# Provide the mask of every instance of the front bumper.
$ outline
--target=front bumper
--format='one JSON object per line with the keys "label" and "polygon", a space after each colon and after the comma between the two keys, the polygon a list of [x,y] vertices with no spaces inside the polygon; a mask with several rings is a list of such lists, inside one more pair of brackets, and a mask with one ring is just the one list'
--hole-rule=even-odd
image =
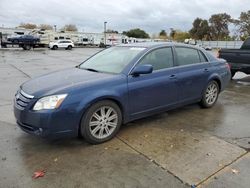
{"label": "front bumper", "polygon": [[18,125],[21,129],[27,133],[37,136],[42,137],[54,139],[54,138],[69,137],[76,137],[78,134],[78,129],[80,122],[80,117],[75,111],[68,107],[51,110],[47,110],[33,111],[32,109],[37,99],[32,99],[26,107],[22,109],[16,104],[16,99],[14,102],[14,114]]}

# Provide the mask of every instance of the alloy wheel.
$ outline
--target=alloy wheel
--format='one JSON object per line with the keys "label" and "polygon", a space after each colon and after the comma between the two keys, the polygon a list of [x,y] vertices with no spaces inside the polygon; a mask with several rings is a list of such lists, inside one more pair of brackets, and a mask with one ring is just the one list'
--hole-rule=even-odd
{"label": "alloy wheel", "polygon": [[215,103],[216,100],[218,95],[218,88],[216,84],[212,82],[211,85],[210,83],[206,90],[205,99],[207,104],[212,105],[214,103]]}
{"label": "alloy wheel", "polygon": [[93,113],[91,117],[89,122],[89,126],[90,132],[92,136],[98,139],[103,139],[109,137],[115,130],[118,124],[118,115],[115,109],[110,106],[102,106]]}

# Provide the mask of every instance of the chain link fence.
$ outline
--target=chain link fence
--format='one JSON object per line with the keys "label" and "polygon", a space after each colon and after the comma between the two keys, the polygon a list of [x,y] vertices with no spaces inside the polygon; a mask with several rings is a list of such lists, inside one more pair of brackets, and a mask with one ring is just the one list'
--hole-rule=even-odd
{"label": "chain link fence", "polygon": [[207,46],[213,48],[224,48],[239,49],[243,43],[243,41],[197,41],[197,45],[198,44],[202,46]]}

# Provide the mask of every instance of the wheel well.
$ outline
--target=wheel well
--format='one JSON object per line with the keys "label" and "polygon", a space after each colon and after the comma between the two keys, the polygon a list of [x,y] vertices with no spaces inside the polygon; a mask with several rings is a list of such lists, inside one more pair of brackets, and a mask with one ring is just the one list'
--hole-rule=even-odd
{"label": "wheel well", "polygon": [[81,126],[81,122],[83,117],[88,109],[94,104],[98,102],[108,100],[113,102],[120,108],[122,116],[122,123],[124,119],[124,110],[122,105],[118,100],[111,98],[101,98],[96,100],[95,100],[90,103],[89,104],[86,108],[82,114],[78,127],[78,136],[80,136],[80,133],[81,129],[80,131]]}
{"label": "wheel well", "polygon": [[212,80],[216,81],[219,87],[219,91],[221,91],[221,81],[218,79],[216,78]]}

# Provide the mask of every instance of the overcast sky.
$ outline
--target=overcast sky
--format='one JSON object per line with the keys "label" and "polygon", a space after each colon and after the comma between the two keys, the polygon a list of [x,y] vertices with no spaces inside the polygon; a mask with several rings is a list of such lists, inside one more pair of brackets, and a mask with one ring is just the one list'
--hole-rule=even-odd
{"label": "overcast sky", "polygon": [[195,18],[198,17],[205,19],[209,19],[210,15],[217,13],[228,13],[234,18],[238,18],[241,12],[244,11],[250,10],[250,0],[157,0],[75,0],[0,0],[0,26],[11,27],[17,26],[22,22],[26,23],[27,22],[39,24],[45,24],[57,25],[57,28],[61,28],[64,24],[74,24],[78,26],[79,31],[92,32],[103,32],[103,22],[107,20],[107,28],[120,31],[119,32],[139,27],[150,33],[158,33],[162,28],[169,32],[169,28],[174,28],[188,31],[192,27],[192,23]]}

